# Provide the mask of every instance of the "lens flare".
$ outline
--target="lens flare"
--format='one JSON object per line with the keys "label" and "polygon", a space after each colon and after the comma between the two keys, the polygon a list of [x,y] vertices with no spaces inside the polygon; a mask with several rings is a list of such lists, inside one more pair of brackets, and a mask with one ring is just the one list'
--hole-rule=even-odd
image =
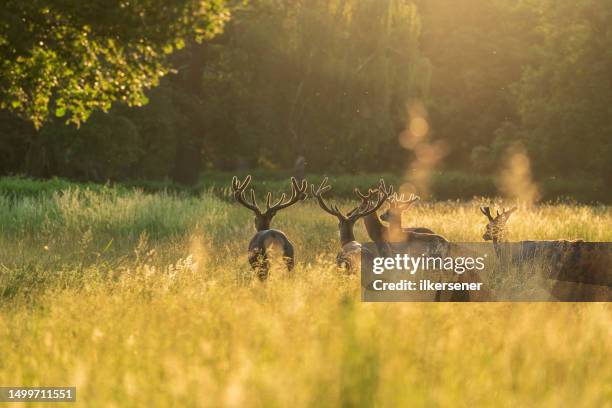
{"label": "lens flare", "polygon": [[414,155],[414,159],[410,163],[408,167],[404,183],[400,189],[403,192],[415,192],[426,199],[430,194],[431,179],[434,172],[448,152],[447,144],[443,140],[431,141],[426,109],[421,102],[414,102],[408,105],[407,114],[407,124],[406,128],[399,136],[399,142],[402,147]]}
{"label": "lens flare", "polygon": [[539,191],[538,185],[534,182],[532,177],[530,160],[526,150],[521,144],[518,143],[513,145],[507,150],[504,164],[499,175],[497,183],[499,190],[505,197],[516,200],[527,206],[531,206],[537,202],[541,197]]}

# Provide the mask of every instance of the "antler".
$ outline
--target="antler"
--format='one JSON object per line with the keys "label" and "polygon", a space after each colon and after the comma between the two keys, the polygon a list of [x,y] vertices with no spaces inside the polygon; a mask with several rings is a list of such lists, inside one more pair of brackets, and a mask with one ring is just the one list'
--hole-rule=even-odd
{"label": "antler", "polygon": [[498,209],[497,211],[496,209],[496,216],[494,219],[491,213],[490,207],[480,207],[481,212],[490,220],[488,221],[493,221],[500,218],[500,217],[503,218],[507,219],[513,212],[517,210],[516,206],[508,210],[504,209],[503,209],[501,214]]}
{"label": "antler", "polygon": [[252,178],[251,175],[247,175],[244,181],[240,182],[238,178],[235,175],[232,180],[232,187],[234,198],[237,201],[247,208],[253,211],[257,214],[261,214],[256,202],[254,190],[252,189],[250,190],[251,200],[250,204],[245,198],[244,195],[245,190],[248,186]]}
{"label": "antler", "polygon": [[490,220],[488,221],[493,221],[494,219],[491,213],[490,207],[480,207],[481,212]]}
{"label": "antler", "polygon": [[[381,187],[377,190],[369,190],[368,196],[365,196],[360,193],[358,194],[362,199],[362,203],[358,206],[351,210],[348,214],[348,220],[356,220],[360,218],[368,215],[376,211],[384,204],[387,199],[392,188],[389,190],[386,189],[382,180],[381,181]],[[378,192],[378,197],[374,203],[370,200],[371,194],[375,192]]]}
{"label": "antler", "polygon": [[299,182],[293,177],[291,177],[292,191],[291,196],[288,201],[284,202],[286,196],[283,192],[280,199],[275,203],[271,205],[271,200],[272,194],[268,191],[266,200],[267,212],[271,211],[275,212],[288,207],[298,202],[299,201],[304,200],[307,196],[307,184],[306,180],[302,180],[301,185],[297,183]]}
{"label": "antler", "polygon": [[369,188],[367,194],[363,194],[358,188],[354,188],[354,194],[361,200],[361,204],[350,211],[347,214],[349,217],[356,211],[360,208],[366,208],[369,204],[374,195],[378,193],[378,189],[373,189]]}
{"label": "antler", "polygon": [[328,179],[326,176],[316,190],[314,184],[311,187],[311,191],[314,197],[317,198],[318,203],[321,208],[328,213],[337,217],[340,219],[346,219],[346,218],[335,205],[330,208],[322,196],[322,194],[330,190],[332,188],[327,183]]}
{"label": "antler", "polygon": [[[382,178],[377,189],[368,188],[368,194],[362,194],[358,188],[354,188],[354,193],[360,198],[362,202],[360,207],[366,207],[372,199],[375,193],[384,192],[389,199],[393,194],[393,186],[386,187],[386,184]],[[355,209],[348,213],[350,214],[357,209]]]}
{"label": "antler", "polygon": [[404,193],[398,195],[396,191],[389,199],[391,207],[396,208],[400,207],[403,208],[407,208],[415,202],[421,199],[420,197],[412,193],[406,198]]}
{"label": "antler", "polygon": [[519,208],[515,206],[508,210],[507,210],[504,208],[501,214],[497,210],[497,214],[498,218],[500,216],[506,219],[515,211]]}
{"label": "antler", "polygon": [[379,184],[378,190],[383,193],[387,196],[387,198],[391,196],[394,192],[393,186],[391,184],[387,189],[384,179],[381,178]]}
{"label": "antler", "polygon": [[[362,201],[361,204],[349,211],[346,216],[341,211],[336,205],[329,206],[322,197],[322,194],[330,190],[332,188],[327,183],[328,178],[326,176],[316,191],[314,185],[311,185],[311,190],[314,197],[316,197],[321,208],[325,211],[335,216],[341,220],[355,221],[359,218],[369,215],[379,209],[386,200],[388,196],[392,191],[392,188],[387,189],[383,180],[378,190],[369,189],[367,195],[362,193],[355,187],[354,192]],[[374,205],[371,200],[372,196],[376,192],[378,196]]]}
{"label": "antler", "polygon": [[373,189],[369,188],[367,194],[363,194],[358,188],[356,188],[352,191],[362,200],[361,206],[367,206],[371,199],[373,198],[374,194],[378,194],[378,189]]}
{"label": "antler", "polygon": [[[294,177],[291,178],[292,190],[291,196],[288,201],[285,201],[287,194],[282,194],[278,201],[272,204],[272,193],[268,192],[266,196],[266,211],[264,214],[271,214],[288,207],[307,197],[307,183],[304,179],[300,185]],[[235,199],[244,206],[255,212],[257,214],[262,215],[262,213],[257,204],[254,190],[250,188],[251,202],[247,201],[244,195],[245,191],[249,184],[252,178],[251,175],[248,175],[242,183],[235,175],[232,180],[232,187]]]}

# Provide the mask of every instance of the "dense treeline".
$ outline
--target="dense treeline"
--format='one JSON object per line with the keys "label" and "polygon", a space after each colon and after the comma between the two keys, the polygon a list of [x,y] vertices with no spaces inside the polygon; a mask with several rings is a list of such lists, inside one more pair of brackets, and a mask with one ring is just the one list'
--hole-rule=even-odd
{"label": "dense treeline", "polygon": [[612,25],[612,2],[592,0],[546,0],[535,2],[468,0],[457,2],[446,0],[308,0],[303,2],[256,0],[235,7],[223,33],[202,44],[191,41],[170,59],[177,72],[164,77],[159,85],[148,92],[148,105],[133,108],[117,101],[108,113],[96,112],[78,128],[61,116],[48,121],[39,129],[13,113],[3,112],[0,117],[0,172],[47,176],[56,175],[79,179],[171,179],[191,183],[206,169],[230,170],[250,167],[291,168],[298,156],[305,156],[309,170],[321,172],[403,171],[414,153],[401,149],[397,138],[405,127],[407,105],[416,101],[425,104],[432,140],[443,140],[449,149],[443,167],[485,174],[497,171],[507,151],[519,141],[527,150],[537,177],[589,176],[609,183],[612,172]]}

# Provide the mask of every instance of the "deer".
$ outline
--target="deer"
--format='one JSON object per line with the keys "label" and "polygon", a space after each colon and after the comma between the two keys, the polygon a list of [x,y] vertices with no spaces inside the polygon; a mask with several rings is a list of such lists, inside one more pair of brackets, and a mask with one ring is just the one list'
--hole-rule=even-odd
{"label": "deer", "polygon": [[[387,188],[382,178],[378,189],[368,189],[368,194],[363,194],[357,187],[353,190],[361,202],[360,208],[367,208],[373,198],[377,198],[377,192],[383,191],[387,197],[389,208],[380,218],[375,211],[362,218],[368,234],[377,247],[380,253],[385,256],[391,256],[393,251],[390,244],[410,244],[411,251],[415,253],[425,252],[445,258],[453,252],[459,250],[461,254],[466,250],[457,244],[453,244],[446,238],[425,227],[401,228],[401,216],[404,211],[421,198],[411,193],[407,198],[404,194],[399,195],[393,191],[393,186]],[[495,297],[492,291],[485,289],[477,294],[471,294],[459,292],[445,293],[438,291],[435,295],[435,301],[448,301],[487,300]],[[467,271],[462,275],[453,277],[457,282],[480,283],[480,277],[473,271]],[[383,220],[390,222],[388,227],[383,224]]]}
{"label": "deer", "polygon": [[507,210],[502,208],[502,213],[497,210],[496,218],[492,216],[490,207],[480,207],[480,211],[486,216],[489,221],[485,228],[485,232],[482,237],[484,241],[492,241],[498,258],[502,253],[502,247],[500,243],[505,241],[506,224],[511,215],[517,210],[517,206]]}
{"label": "deer", "polygon": [[[374,211],[363,217],[364,223],[369,236],[375,243],[380,253],[385,256],[392,256],[392,249],[390,244],[410,244],[409,248],[412,252],[420,255],[421,251],[444,258],[450,255],[452,248],[461,249],[442,236],[426,228],[401,228],[401,212],[420,199],[412,193],[408,198],[403,194],[399,196],[393,192],[393,186],[386,187],[384,180],[381,180],[378,189],[368,189],[368,194],[363,194],[358,188],[354,188],[354,193],[361,201],[360,206],[352,210],[349,215],[358,209],[364,209],[372,206],[371,201],[379,197],[381,190],[386,196],[390,206],[386,213],[391,222],[388,227],[381,222],[381,218]],[[469,294],[458,291],[450,293],[439,291],[435,293],[435,301],[459,301],[491,299],[493,295],[491,291],[484,289],[480,294]],[[473,283],[480,282],[480,278],[473,271],[467,271],[461,276],[452,275],[453,281]]]}
{"label": "deer", "polygon": [[[387,244],[390,242],[405,242],[409,240],[409,234],[416,233],[435,234],[432,230],[423,227],[405,228],[401,228],[401,217],[403,212],[420,198],[412,193],[407,199],[404,194],[399,195],[393,191],[393,187],[389,186],[387,190],[389,195],[387,201],[389,208],[380,216],[375,212],[363,218],[364,224],[369,237],[377,246],[380,252],[388,252],[389,249]],[[359,189],[355,189],[355,194],[362,200],[362,205],[366,205],[375,193],[376,195],[376,190],[369,188],[367,194],[363,194]],[[382,181],[380,188],[386,189],[383,179]],[[383,221],[388,222],[387,226]]]}
{"label": "deer", "polygon": [[488,222],[482,238],[486,241],[492,241],[497,257],[503,262],[519,265],[527,261],[542,257],[553,266],[555,274],[552,278],[556,280],[551,293],[561,299],[588,300],[610,300],[610,287],[612,283],[608,271],[611,259],[609,253],[595,250],[581,239],[571,240],[564,239],[552,240],[535,240],[520,241],[512,246],[504,245],[506,242],[506,225],[511,215],[516,211],[517,206],[507,210],[503,208],[501,213],[497,209],[495,218],[492,214],[490,207],[480,207],[480,211],[487,217]]}
{"label": "deer", "polygon": [[338,219],[338,224],[341,250],[338,253],[336,259],[337,266],[344,269],[351,274],[355,274],[362,256],[373,259],[373,255],[355,239],[354,231],[354,225],[359,219],[367,216],[377,211],[384,203],[388,197],[389,192],[386,190],[376,190],[377,198],[371,202],[369,199],[365,205],[361,204],[357,206],[345,214],[335,205],[329,206],[322,195],[333,188],[327,184],[329,178],[325,177],[317,189],[311,184],[311,193],[316,199],[321,209],[334,216]]}
{"label": "deer", "polygon": [[401,230],[410,232],[436,234],[430,229],[423,227],[416,227],[402,228],[401,224],[403,212],[406,210],[416,202],[420,200],[420,197],[412,193],[406,198],[404,192],[399,195],[396,191],[388,198],[387,203],[389,204],[389,208],[380,216],[380,220],[388,222],[391,228],[399,231]]}
{"label": "deer", "polygon": [[262,281],[267,279],[270,265],[269,254],[272,248],[280,248],[288,271],[292,270],[295,263],[294,248],[291,242],[281,230],[271,229],[271,221],[278,211],[285,209],[307,198],[307,182],[303,179],[300,184],[293,176],[291,180],[291,195],[288,200],[285,193],[273,204],[272,199],[272,193],[267,191],[265,211],[261,211],[256,201],[254,189],[250,188],[250,203],[245,197],[245,191],[253,178],[249,175],[241,182],[235,175],[232,180],[232,187],[234,199],[255,214],[254,222],[256,233],[250,241],[248,247],[248,260],[251,267],[257,274],[258,278]]}
{"label": "deer", "polygon": [[[375,212],[370,214],[363,219],[366,230],[370,238],[377,246],[382,253],[389,253],[389,243],[412,243],[437,244],[443,246],[447,246],[449,242],[445,237],[435,233],[430,229],[421,227],[411,228],[401,228],[401,215],[404,210],[420,199],[420,198],[412,193],[407,199],[404,194],[398,195],[394,192],[392,186],[387,187],[382,179],[378,189],[387,192],[388,198],[389,208],[381,217]],[[363,194],[357,187],[354,191],[361,201],[361,206],[367,206],[378,190],[369,189],[367,194]],[[389,222],[388,226],[383,223],[383,219]]]}
{"label": "deer", "polygon": [[482,238],[486,241],[492,241],[496,254],[499,259],[506,259],[515,264],[519,264],[524,261],[535,258],[538,254],[542,254],[542,251],[573,244],[579,242],[584,242],[581,240],[554,240],[522,241],[518,242],[518,246],[511,247],[503,244],[508,242],[506,238],[506,225],[510,217],[517,209],[516,205],[510,209],[503,208],[501,213],[497,209],[495,218],[492,214],[490,207],[480,207],[480,211],[486,216],[488,221]]}
{"label": "deer", "polygon": [[[519,264],[527,260],[532,259],[540,255],[562,255],[565,262],[576,262],[571,258],[576,258],[575,249],[585,242],[581,239],[571,240],[564,239],[550,240],[528,240],[516,242],[518,245],[511,247],[503,244],[507,243],[506,236],[506,225],[510,217],[517,209],[516,206],[508,210],[503,208],[501,213],[497,209],[495,218],[492,214],[490,207],[480,207],[480,211],[486,216],[488,221],[482,238],[486,241],[492,241],[496,254],[499,259],[509,260],[512,264]],[[572,256],[566,257],[571,254]]]}

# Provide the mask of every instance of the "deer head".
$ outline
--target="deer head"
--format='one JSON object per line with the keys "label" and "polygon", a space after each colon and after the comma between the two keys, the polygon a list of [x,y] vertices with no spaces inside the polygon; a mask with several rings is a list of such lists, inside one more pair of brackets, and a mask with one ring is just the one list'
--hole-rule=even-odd
{"label": "deer head", "polygon": [[513,212],[517,210],[517,207],[514,207],[508,210],[504,209],[501,214],[498,209],[496,212],[496,217],[492,216],[490,207],[480,207],[481,212],[486,216],[489,221],[486,227],[486,231],[483,235],[483,240],[492,240],[495,242],[500,241],[503,239],[505,228],[506,223]]}
{"label": "deer head", "polygon": [[345,214],[335,205],[329,206],[323,197],[323,194],[332,188],[327,184],[328,178],[326,177],[315,191],[315,185],[311,185],[311,191],[313,195],[317,200],[320,207],[329,214],[333,215],[338,219],[339,225],[341,244],[343,246],[348,243],[355,240],[353,232],[353,228],[356,221],[361,218],[373,213],[379,209],[385,202],[390,192],[385,189],[384,182],[381,180],[382,189],[374,190],[369,190],[368,196],[361,194],[356,188],[354,192],[362,200],[361,204],[357,206]]}
{"label": "deer head", "polygon": [[241,204],[255,213],[255,226],[258,231],[269,230],[272,219],[278,211],[288,207],[300,201],[304,200],[307,196],[307,183],[304,179],[300,184],[293,176],[291,179],[291,186],[292,190],[290,198],[287,201],[285,192],[281,196],[276,202],[272,203],[272,193],[267,191],[266,198],[266,209],[263,213],[259,208],[256,201],[254,190],[251,187],[250,192],[251,199],[249,203],[245,197],[245,191],[250,183],[252,177],[249,175],[241,182],[235,175],[232,180],[232,187],[234,199]]}

